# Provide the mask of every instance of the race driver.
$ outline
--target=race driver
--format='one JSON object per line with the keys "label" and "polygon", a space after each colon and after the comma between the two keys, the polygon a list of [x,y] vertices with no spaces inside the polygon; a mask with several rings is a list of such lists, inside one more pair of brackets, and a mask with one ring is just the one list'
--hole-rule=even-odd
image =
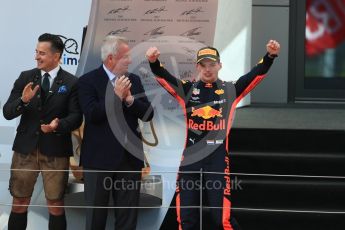
{"label": "race driver", "polygon": [[172,95],[177,99],[184,111],[187,129],[186,141],[177,180],[176,199],[177,220],[179,225],[179,229],[186,230],[200,229],[200,212],[201,200],[206,198],[213,222],[214,229],[240,229],[231,215],[231,191],[228,140],[236,106],[240,100],[254,88],[265,76],[280,50],[280,44],[274,40],[270,40],[266,46],[267,53],[248,73],[242,76],[235,82],[222,81],[218,77],[218,73],[222,66],[218,49],[211,47],[204,47],[197,52],[196,67],[199,79],[195,81],[184,81],[173,76],[165,69],[158,59],[160,52],[157,47],[152,47],[147,50],[146,54],[151,70],[160,84]]}

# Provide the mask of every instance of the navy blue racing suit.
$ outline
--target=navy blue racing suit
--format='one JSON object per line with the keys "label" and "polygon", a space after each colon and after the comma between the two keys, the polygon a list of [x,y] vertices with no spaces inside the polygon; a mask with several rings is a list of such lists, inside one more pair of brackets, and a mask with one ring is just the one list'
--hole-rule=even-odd
{"label": "navy blue racing suit", "polygon": [[194,82],[181,80],[171,75],[161,64],[158,59],[155,63],[150,63],[150,67],[158,82],[172,95],[177,99],[184,111],[187,129],[186,141],[179,170],[177,181],[176,198],[177,220],[179,224],[179,229],[200,229],[200,212],[201,200],[206,200],[214,223],[214,229],[235,229],[231,222],[231,194],[230,165],[228,143],[230,131],[234,116],[235,109],[238,102],[258,84],[263,79],[273,62],[273,59],[266,54],[256,66],[251,69],[251,71],[241,77],[235,82],[228,82],[218,79],[212,83],[205,83],[199,80]]}

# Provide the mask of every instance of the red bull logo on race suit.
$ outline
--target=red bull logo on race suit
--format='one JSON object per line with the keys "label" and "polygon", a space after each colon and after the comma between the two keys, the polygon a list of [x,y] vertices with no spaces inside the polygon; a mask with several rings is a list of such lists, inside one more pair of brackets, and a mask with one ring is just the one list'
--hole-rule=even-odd
{"label": "red bull logo on race suit", "polygon": [[191,116],[193,117],[195,116],[203,118],[205,120],[201,123],[198,123],[191,119],[188,120],[188,128],[195,130],[208,131],[219,130],[223,130],[226,128],[225,123],[225,119],[221,119],[217,122],[211,121],[207,121],[208,119],[218,117],[222,117],[222,109],[221,107],[219,111],[215,109],[210,106],[206,106],[201,108],[195,109],[192,106],[192,112]]}
{"label": "red bull logo on race suit", "polygon": [[222,117],[222,108],[219,109],[221,110],[217,110],[213,108],[210,106],[206,106],[198,109],[194,109],[194,107],[192,107],[192,112],[191,117],[196,116],[200,117],[204,119],[208,119],[216,117]]}

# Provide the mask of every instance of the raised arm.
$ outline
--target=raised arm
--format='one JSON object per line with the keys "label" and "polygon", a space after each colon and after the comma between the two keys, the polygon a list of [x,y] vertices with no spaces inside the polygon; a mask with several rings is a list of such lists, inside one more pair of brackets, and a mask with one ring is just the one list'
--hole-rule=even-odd
{"label": "raised arm", "polygon": [[28,82],[24,80],[23,72],[15,82],[13,88],[9,97],[3,108],[3,114],[5,119],[10,120],[15,118],[23,114],[26,109],[27,109],[31,99],[34,97],[37,92],[39,88],[39,85],[33,86],[33,82],[26,83]]}
{"label": "raised arm", "polygon": [[270,40],[266,45],[266,49],[267,53],[265,55],[251,70],[251,71],[244,75],[239,78],[235,84],[237,97],[241,96],[242,97],[244,96],[254,88],[263,79],[270,68],[273,62],[274,58],[276,58],[278,55],[280,51],[280,45],[277,41],[273,40]]}
{"label": "raised arm", "polygon": [[188,93],[192,85],[192,83],[188,81],[183,81],[170,74],[163,66],[158,59],[159,55],[160,57],[160,52],[157,47],[151,47],[146,51],[146,56],[150,64],[150,67],[158,82],[171,94],[176,98],[176,97],[180,97],[184,99]]}

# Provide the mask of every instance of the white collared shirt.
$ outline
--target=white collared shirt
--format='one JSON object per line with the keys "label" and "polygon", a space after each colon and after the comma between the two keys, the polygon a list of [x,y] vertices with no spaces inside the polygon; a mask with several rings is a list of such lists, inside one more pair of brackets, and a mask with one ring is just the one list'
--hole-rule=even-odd
{"label": "white collared shirt", "polygon": [[[57,74],[60,69],[60,65],[58,65],[58,66],[47,73],[50,75],[48,79],[49,79],[50,84],[50,88],[51,87]],[[41,71],[41,76],[44,76],[44,75],[46,72],[42,70]],[[42,77],[41,82],[42,84],[43,82],[43,77]]]}
{"label": "white collared shirt", "polygon": [[116,78],[116,75],[113,73],[108,69],[107,68],[103,63],[103,67],[109,79],[113,86],[114,86]]}

